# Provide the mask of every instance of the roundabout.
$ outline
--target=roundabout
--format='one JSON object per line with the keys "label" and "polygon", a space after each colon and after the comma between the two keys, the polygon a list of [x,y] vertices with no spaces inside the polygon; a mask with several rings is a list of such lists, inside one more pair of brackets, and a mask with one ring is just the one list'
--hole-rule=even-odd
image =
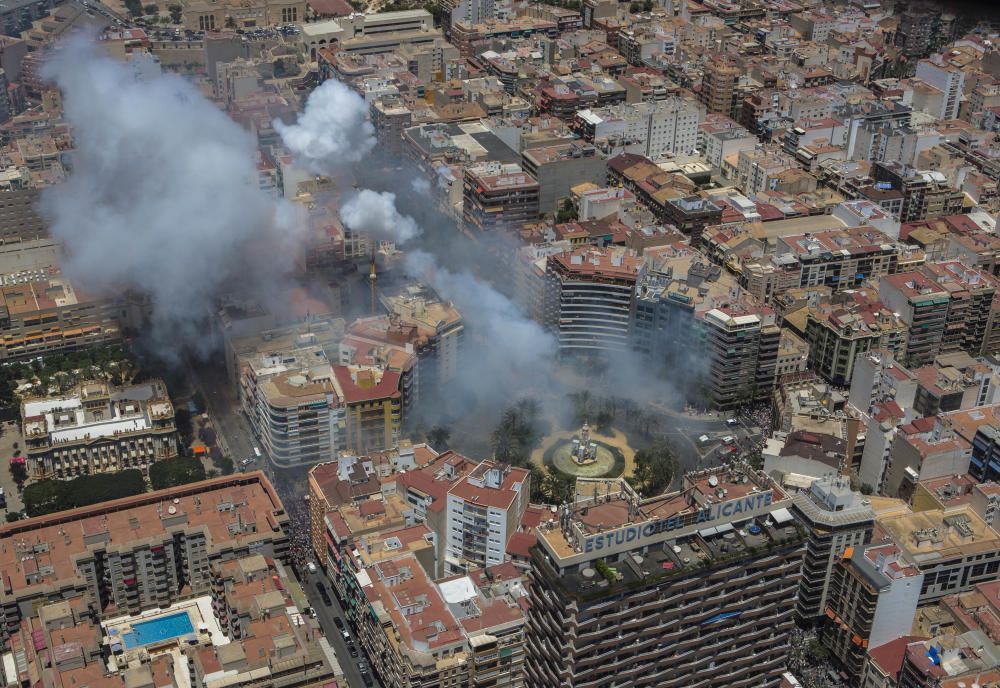
{"label": "roundabout", "polygon": [[551,466],[564,475],[582,478],[616,477],[632,473],[634,452],[623,435],[616,431],[599,440],[590,433],[589,428],[585,427],[578,433],[565,432],[551,435],[543,440],[542,446],[534,455],[533,460],[542,467],[547,468]]}

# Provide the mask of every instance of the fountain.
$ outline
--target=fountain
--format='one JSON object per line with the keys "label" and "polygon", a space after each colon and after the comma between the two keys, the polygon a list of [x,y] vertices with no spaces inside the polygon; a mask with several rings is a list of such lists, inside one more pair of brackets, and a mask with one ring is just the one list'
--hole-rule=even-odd
{"label": "fountain", "polygon": [[572,438],[572,448],[571,453],[573,460],[579,467],[593,463],[597,460],[597,455],[598,445],[590,440],[590,425],[585,421],[581,429],[580,436]]}

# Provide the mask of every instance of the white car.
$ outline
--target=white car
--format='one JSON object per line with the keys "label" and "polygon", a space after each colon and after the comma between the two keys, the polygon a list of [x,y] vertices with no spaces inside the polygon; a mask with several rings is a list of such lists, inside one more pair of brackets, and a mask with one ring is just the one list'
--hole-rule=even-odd
{"label": "white car", "polygon": [[307,568],[309,572],[309,573],[314,574],[317,572],[317,567],[315,563],[311,562],[307,563]]}

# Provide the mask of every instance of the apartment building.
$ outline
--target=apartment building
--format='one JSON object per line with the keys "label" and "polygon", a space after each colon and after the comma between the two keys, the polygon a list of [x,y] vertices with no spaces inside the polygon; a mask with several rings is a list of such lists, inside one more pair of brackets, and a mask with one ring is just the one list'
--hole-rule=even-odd
{"label": "apartment building", "polygon": [[451,302],[443,301],[426,286],[418,284],[409,284],[396,294],[381,293],[380,301],[390,315],[390,320],[402,325],[416,327],[415,336],[411,342],[418,360],[420,382],[425,390],[443,391],[458,373],[464,351],[465,331],[463,318]]}
{"label": "apartment building", "polygon": [[984,271],[968,267],[958,260],[923,264],[919,270],[949,294],[948,310],[940,347],[941,354],[963,351],[973,356],[994,353],[988,350],[994,315],[993,304],[999,283],[996,277]]}
{"label": "apartment building", "polygon": [[598,355],[625,350],[629,344],[629,316],[641,258],[623,248],[602,249],[583,247],[549,257],[546,262],[544,301],[544,326],[558,339],[560,352],[569,355]]}
{"label": "apartment building", "polygon": [[539,192],[538,212],[542,214],[555,215],[564,200],[570,197],[572,188],[584,183],[601,184],[605,182],[607,175],[606,156],[595,147],[578,141],[573,141],[545,146],[532,147],[523,151],[521,165],[525,172],[537,181]]}
{"label": "apartment building", "polygon": [[883,275],[880,279],[878,288],[879,298],[889,309],[898,314],[909,330],[904,364],[913,369],[931,363],[940,351],[948,318],[950,294],[921,272],[907,272],[895,274]]}
{"label": "apartment building", "polygon": [[689,248],[663,247],[647,255],[636,285],[631,314],[631,346],[645,357],[655,370],[671,371],[680,386],[694,381],[683,380],[685,371],[695,373],[688,357],[694,352],[705,353],[700,343],[700,321],[695,312],[709,310],[718,303],[728,303],[737,286],[730,273],[713,264],[705,262],[701,254]]}
{"label": "apartment building", "polygon": [[748,470],[718,468],[685,475],[680,492],[641,498],[623,481],[578,481],[576,500],[563,506],[556,522],[538,532],[538,548],[532,552],[527,620],[526,686],[584,688],[600,686],[685,688],[702,683],[740,688],[757,687],[777,688],[784,672],[803,551],[804,530],[789,510],[791,501],[766,475]]}
{"label": "apartment building", "polygon": [[334,457],[347,446],[344,428],[346,420],[332,367],[320,347],[307,346],[255,355],[244,362],[245,371],[241,376],[239,390],[241,405],[254,433],[261,442],[270,460],[279,466],[306,465]]}
{"label": "apartment building", "polygon": [[737,157],[736,175],[734,182],[746,195],[753,196],[763,191],[774,190],[778,187],[782,173],[799,168],[795,159],[779,149],[756,148],[752,150],[739,150]]}
{"label": "apartment building", "polygon": [[895,542],[907,561],[914,564],[923,576],[919,597],[921,606],[934,602],[947,595],[969,591],[977,584],[996,580],[1000,567],[1000,537],[970,506],[963,506],[946,510],[935,509],[884,516],[878,519],[878,525]]}
{"label": "apartment building", "polygon": [[965,78],[965,72],[954,66],[945,63],[939,55],[935,58],[922,60],[917,63],[916,72],[916,77],[942,93],[940,109],[929,113],[940,120],[958,119],[963,93],[963,89]]}
{"label": "apartment building", "polygon": [[450,574],[464,573],[473,568],[483,568],[503,563],[506,559],[507,544],[511,536],[516,532],[527,507],[530,495],[530,472],[492,461],[484,461],[449,488],[447,495],[446,532],[442,533],[445,550],[444,568]]}
{"label": "apartment building", "polygon": [[385,684],[402,688],[436,688],[440,686],[467,686],[471,688],[521,687],[524,615],[518,603],[524,596],[523,575],[509,563],[434,582],[411,553],[396,553],[388,557],[371,558],[359,550],[345,556],[344,565],[354,582],[350,594],[359,596],[363,613],[357,617],[357,632],[360,644],[367,652],[378,675]]}
{"label": "apartment building", "polygon": [[859,226],[811,233],[787,235],[777,238],[775,253],[780,256],[789,253],[801,265],[799,287],[829,286],[834,292],[861,287],[867,279],[895,273],[899,259],[899,249],[885,234],[866,226]]}
{"label": "apartment building", "polygon": [[515,231],[526,222],[537,220],[540,213],[540,188],[538,182],[517,164],[484,163],[465,168],[463,184],[463,219],[465,226],[474,231]]}
{"label": "apartment building", "polygon": [[827,618],[821,630],[821,640],[850,677],[853,684],[858,683],[864,670],[866,653],[869,647],[878,647],[900,636],[908,635],[917,606],[924,574],[905,558],[901,550],[893,543],[848,548],[834,570],[825,614]]}
{"label": "apartment building", "polygon": [[28,473],[34,479],[68,480],[79,476],[118,472],[129,469],[147,470],[154,462],[175,458],[178,454],[174,409],[164,383],[159,379],[135,385],[115,386],[103,381],[83,382],[65,395],[25,398],[21,404],[21,423]]}
{"label": "apartment building", "polygon": [[700,122],[703,118],[703,108],[691,98],[672,96],[663,100],[648,102],[628,103],[601,108],[579,110],[576,114],[574,127],[584,139],[594,144],[611,155],[625,151],[642,155],[652,160],[659,160],[670,154],[688,154],[697,147]]}
{"label": "apartment building", "polygon": [[737,117],[737,87],[742,71],[732,63],[720,59],[709,61],[704,71],[699,98],[709,112],[720,113],[733,118]]}
{"label": "apartment building", "polygon": [[802,623],[813,624],[822,618],[827,608],[834,569],[849,548],[861,547],[870,541],[874,525],[875,515],[869,502],[858,492],[851,490],[850,481],[846,476],[833,475],[813,481],[808,489],[793,495],[793,513],[802,521],[808,532],[801,580],[796,603],[796,616]]}
{"label": "apartment building", "polygon": [[893,191],[898,191],[904,194],[897,219],[903,223],[934,219],[945,216],[961,213],[965,202],[965,196],[963,192],[952,187],[943,173],[932,170],[917,170],[897,162],[876,162],[872,167],[872,176],[876,183],[876,188],[882,185]]}
{"label": "apartment building", "polygon": [[736,408],[752,401],[769,398],[774,388],[781,329],[776,324],[774,312],[769,308],[751,303],[735,302],[708,310],[701,317],[703,338],[702,343],[710,361],[707,375],[708,397],[715,408],[724,409]]}
{"label": "apartment building", "polygon": [[276,492],[261,471],[223,477],[20,521],[0,527],[0,536],[8,545],[0,552],[5,578],[0,590],[0,639],[6,647],[10,635],[34,604],[58,600],[80,600],[87,618],[96,623],[107,614],[137,613],[146,609],[169,606],[175,601],[211,592],[211,563],[256,553],[283,560],[288,555],[288,517]]}
{"label": "apartment building", "polygon": [[[13,268],[0,277],[0,360],[20,360],[44,354],[63,353],[121,341],[122,324],[128,316],[122,299],[97,299],[79,290],[61,274],[55,263],[54,254],[51,261],[33,255],[28,262],[43,261],[36,269]],[[0,264],[10,263],[23,265],[26,255],[55,252],[49,239],[27,244],[20,242],[0,247]]]}
{"label": "apartment building", "polygon": [[809,366],[830,382],[839,385],[850,385],[854,364],[858,356],[879,347],[882,333],[877,323],[856,310],[821,305],[809,310],[806,326],[806,339],[809,345]]}

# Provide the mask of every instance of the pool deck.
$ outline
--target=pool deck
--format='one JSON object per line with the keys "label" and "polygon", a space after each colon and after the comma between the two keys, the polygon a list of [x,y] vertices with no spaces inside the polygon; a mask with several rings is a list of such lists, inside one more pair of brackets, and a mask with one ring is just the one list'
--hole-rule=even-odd
{"label": "pool deck", "polygon": [[[187,612],[195,633],[202,638],[199,630],[202,625],[206,626],[212,644],[216,646],[227,644],[231,642],[220,629],[212,611],[210,596],[202,596],[180,602],[164,609],[152,609],[135,616],[126,615],[113,618],[101,623],[104,629],[104,644],[109,645],[113,642],[120,641],[122,636],[130,630],[133,625],[160,617],[171,616],[180,612]],[[127,649],[120,655],[111,654],[108,665],[115,670],[138,663],[145,654],[156,655],[165,652],[175,655],[175,660],[187,662],[179,646],[175,644],[160,648],[153,644],[154,649],[150,651],[142,645]],[[118,634],[113,635],[109,632],[113,629],[118,629]],[[189,684],[177,688],[191,688]]]}
{"label": "pool deck", "polygon": [[[601,442],[616,448],[621,451],[625,461],[623,476],[629,476],[633,475],[635,467],[634,457],[635,451],[628,443],[626,436],[615,428],[611,430],[611,436],[591,429],[591,440]],[[531,454],[531,462],[541,469],[545,468],[543,458],[546,451],[552,446],[562,440],[570,441],[579,435],[579,430],[568,430],[553,433],[545,437],[540,445]]]}

